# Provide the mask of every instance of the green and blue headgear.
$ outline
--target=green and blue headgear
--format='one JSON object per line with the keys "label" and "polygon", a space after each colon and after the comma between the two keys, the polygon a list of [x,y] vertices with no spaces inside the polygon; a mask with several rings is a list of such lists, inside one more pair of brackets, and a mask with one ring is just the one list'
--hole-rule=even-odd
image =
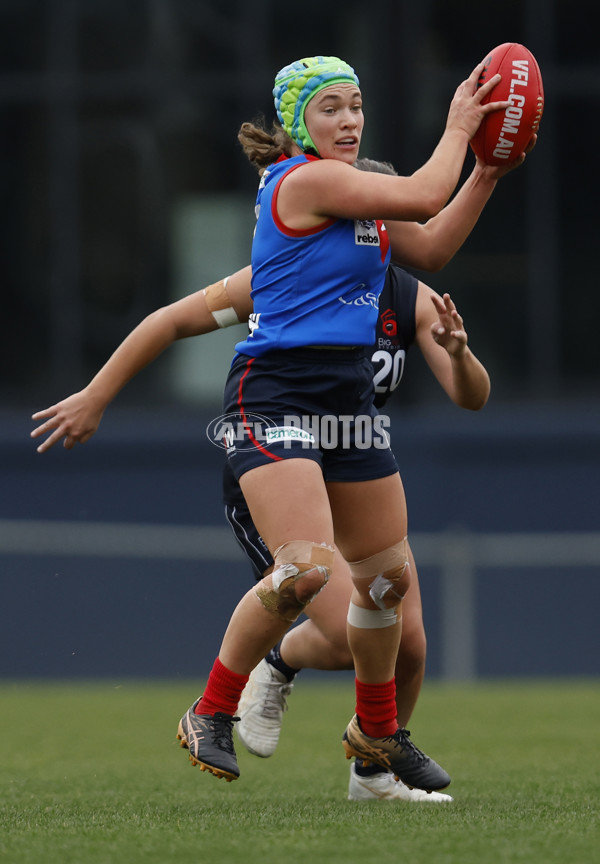
{"label": "green and blue headgear", "polygon": [[304,121],[305,108],[309,101],[322,89],[337,83],[352,83],[358,86],[359,80],[352,67],[337,57],[315,56],[296,61],[281,69],[276,76],[273,92],[276,112],[283,129],[302,150],[312,149],[318,155],[318,151],[310,136]]}

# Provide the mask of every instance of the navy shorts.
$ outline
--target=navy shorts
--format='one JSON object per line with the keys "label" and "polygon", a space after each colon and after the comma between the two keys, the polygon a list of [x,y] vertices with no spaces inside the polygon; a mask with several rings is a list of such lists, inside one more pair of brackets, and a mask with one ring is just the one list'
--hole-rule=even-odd
{"label": "navy shorts", "polygon": [[223,498],[225,506],[225,515],[238,543],[250,562],[254,576],[257,581],[261,580],[264,573],[274,562],[269,550],[255,526],[239,484],[227,462],[223,474]]}
{"label": "navy shorts", "polygon": [[236,479],[252,468],[289,458],[308,458],[319,463],[326,481],[347,482],[373,480],[396,473],[399,469],[390,447],[386,429],[387,417],[380,415],[374,406],[373,369],[366,349],[300,348],[272,351],[257,358],[239,354],[232,364],[225,387],[223,425],[228,461]]}

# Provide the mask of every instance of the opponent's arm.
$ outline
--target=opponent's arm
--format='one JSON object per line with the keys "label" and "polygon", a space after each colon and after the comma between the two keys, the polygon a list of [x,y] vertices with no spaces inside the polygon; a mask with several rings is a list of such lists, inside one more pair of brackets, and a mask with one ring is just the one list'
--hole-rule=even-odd
{"label": "opponent's arm", "polygon": [[462,319],[449,295],[444,293],[443,298],[423,283],[419,282],[417,298],[416,317],[417,326],[415,339],[432,371],[443,388],[454,403],[461,407],[472,410],[479,410],[486,404],[490,391],[490,378],[485,368],[468,347],[467,343],[468,339]]}
{"label": "opponent's arm", "polygon": [[537,138],[535,134],[522,155],[508,166],[489,166],[478,159],[472,172],[450,203],[426,223],[385,221],[390,242],[393,260],[400,264],[432,272],[442,269],[462,246],[477,222],[499,179],[507,173],[522,164],[535,145]]}
{"label": "opponent's arm", "polygon": [[252,310],[250,291],[251,268],[247,267],[228,278],[151,313],[126,337],[106,363],[84,389],[33,415],[32,419],[45,421],[31,432],[32,439],[51,433],[37,448],[37,452],[43,453],[64,437],[64,447],[69,450],[77,443],[86,443],[96,431],[107,406],[127,383],[174,342],[180,339],[204,334],[246,319]]}

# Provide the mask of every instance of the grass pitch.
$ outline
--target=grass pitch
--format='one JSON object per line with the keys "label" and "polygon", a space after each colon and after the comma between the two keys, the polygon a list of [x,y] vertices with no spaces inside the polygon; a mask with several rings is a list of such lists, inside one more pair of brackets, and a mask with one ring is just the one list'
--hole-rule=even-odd
{"label": "grass pitch", "polygon": [[0,861],[4,864],[170,864],[240,862],[268,864],[395,862],[450,864],[585,864],[598,860],[600,687],[596,681],[548,683],[490,683],[461,687],[427,683],[411,726],[415,743],[442,763],[452,776],[452,805],[346,801],[349,764],[345,759],[340,737],[353,711],[352,678],[327,675],[299,680],[291,699],[278,752],[268,761],[253,757],[237,746],[242,777],[229,785],[191,766],[175,738],[178,719],[202,688],[195,682],[0,683]]}

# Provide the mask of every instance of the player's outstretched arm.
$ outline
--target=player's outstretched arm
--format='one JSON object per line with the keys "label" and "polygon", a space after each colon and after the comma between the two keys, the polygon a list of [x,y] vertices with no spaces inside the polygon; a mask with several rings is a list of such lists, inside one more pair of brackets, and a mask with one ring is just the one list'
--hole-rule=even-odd
{"label": "player's outstretched arm", "polygon": [[499,179],[524,162],[527,154],[531,152],[537,141],[537,135],[533,135],[525,151],[517,160],[503,166],[490,166],[477,159],[472,172],[449,204],[434,217],[424,223],[412,222],[386,222],[393,258],[399,264],[431,272],[439,271],[448,263],[465,242],[476,224]]}
{"label": "player's outstretched arm", "polygon": [[417,298],[417,327],[416,340],[428,364],[441,385],[453,402],[460,407],[472,410],[479,410],[486,404],[490,391],[490,378],[485,368],[468,347],[468,339],[463,320],[448,293],[441,297],[426,285],[420,282]]}
{"label": "player's outstretched arm", "polygon": [[38,453],[45,452],[62,439],[65,449],[71,449],[77,443],[86,443],[96,431],[107,406],[130,380],[177,340],[214,331],[220,326],[236,323],[247,318],[252,309],[250,294],[250,271],[248,267],[228,278],[151,313],[128,335],[101,369],[84,389],[47,408],[33,414],[32,420],[44,421],[31,432],[32,439],[47,436],[37,448]]}

